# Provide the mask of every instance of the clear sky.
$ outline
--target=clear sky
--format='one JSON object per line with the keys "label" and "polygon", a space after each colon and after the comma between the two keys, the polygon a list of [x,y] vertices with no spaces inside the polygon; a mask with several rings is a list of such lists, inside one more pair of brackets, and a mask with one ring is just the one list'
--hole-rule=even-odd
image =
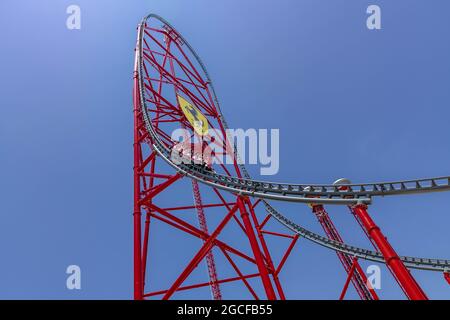
{"label": "clear sky", "polygon": [[[153,11],[171,22],[192,44],[205,62],[212,77],[228,123],[232,128],[280,128],[280,172],[268,180],[327,183],[341,177],[363,182],[449,175],[449,162],[450,44],[448,40],[450,3],[445,0],[384,1],[380,0],[216,0],[139,1],[73,0],[1,0],[0,5],[0,36],[1,41],[0,82],[0,298],[127,299],[132,297],[132,115],[131,97],[133,58],[137,24],[144,15]],[[399,254],[449,259],[449,194],[440,194],[377,199],[369,210]],[[301,239],[281,275],[288,298],[337,299],[346,276],[334,253]],[[154,246],[154,272],[150,284],[160,290],[164,279],[173,279],[180,271],[183,259],[188,261],[200,244],[197,240],[185,241],[171,230],[163,230],[166,248]],[[345,208],[328,207],[329,211],[347,243],[370,248],[370,244]],[[449,299],[450,289],[440,273],[412,271],[430,298]],[[307,206],[275,203],[276,207],[298,223],[317,232],[322,232]],[[366,7],[377,3],[382,9],[382,30],[372,32],[366,28]],[[67,291],[65,268],[71,264],[80,265],[82,272],[82,290]],[[381,298],[390,299],[404,297],[388,272],[383,266]],[[81,6],[82,29],[70,31],[66,27],[66,9],[71,3]],[[222,286],[225,297],[248,298],[242,286]],[[183,298],[209,298],[209,290],[198,290],[176,296]],[[205,279],[203,264],[188,282]],[[273,247],[276,257],[285,243],[277,241]],[[193,196],[180,186],[180,198]],[[354,289],[350,288],[348,298],[357,298]],[[178,256],[175,250],[181,247],[185,255]],[[250,171],[257,176],[258,167],[253,166]],[[226,273],[219,263],[219,275]]]}

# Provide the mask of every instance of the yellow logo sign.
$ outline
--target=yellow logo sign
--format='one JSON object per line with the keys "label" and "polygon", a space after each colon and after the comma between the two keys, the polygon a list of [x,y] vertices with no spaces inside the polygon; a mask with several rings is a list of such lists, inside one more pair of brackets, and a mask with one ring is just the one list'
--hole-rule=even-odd
{"label": "yellow logo sign", "polygon": [[208,123],[206,117],[201,113],[199,109],[190,103],[185,99],[177,94],[178,101],[181,108],[184,114],[194,129],[196,133],[202,136],[206,135],[208,132]]}

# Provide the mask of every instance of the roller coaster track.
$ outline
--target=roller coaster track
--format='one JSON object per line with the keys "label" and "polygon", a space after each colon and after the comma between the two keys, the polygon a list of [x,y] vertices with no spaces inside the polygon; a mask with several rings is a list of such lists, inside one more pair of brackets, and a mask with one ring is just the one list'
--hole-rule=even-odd
{"label": "roller coaster track", "polygon": [[[244,178],[233,177],[208,171],[197,167],[182,163],[175,163],[171,158],[171,149],[163,143],[157,130],[153,127],[146,102],[143,78],[143,69],[144,59],[143,50],[144,26],[149,18],[155,18],[175,32],[174,28],[162,18],[154,14],[150,14],[144,18],[138,31],[137,52],[137,64],[141,110],[148,135],[148,142],[161,158],[181,174],[204,184],[236,194],[262,199],[268,213],[285,227],[300,236],[324,247],[350,256],[381,263],[386,262],[381,253],[361,248],[329,239],[306,229],[292,221],[274,208],[267,200],[271,200],[315,204],[349,205],[370,204],[374,197],[380,197],[446,191],[450,191],[450,176],[385,182],[348,184],[344,185],[345,187],[328,184],[285,183],[262,181],[252,179],[243,165],[239,165]],[[450,260],[404,256],[400,256],[401,261],[409,268],[444,272],[450,270]],[[209,86],[212,90],[215,103],[219,112],[218,116],[226,128],[228,127],[219,105],[212,82],[204,65],[198,55],[190,45],[178,32],[177,36],[193,55],[201,67]]]}

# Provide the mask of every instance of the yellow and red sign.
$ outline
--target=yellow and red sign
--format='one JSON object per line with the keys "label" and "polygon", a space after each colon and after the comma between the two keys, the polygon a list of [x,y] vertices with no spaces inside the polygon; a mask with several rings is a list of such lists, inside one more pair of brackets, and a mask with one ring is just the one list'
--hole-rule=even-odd
{"label": "yellow and red sign", "polygon": [[178,101],[181,108],[184,114],[196,133],[201,136],[207,135],[208,131],[208,123],[207,119],[201,112],[198,108],[185,99],[179,95],[177,95]]}

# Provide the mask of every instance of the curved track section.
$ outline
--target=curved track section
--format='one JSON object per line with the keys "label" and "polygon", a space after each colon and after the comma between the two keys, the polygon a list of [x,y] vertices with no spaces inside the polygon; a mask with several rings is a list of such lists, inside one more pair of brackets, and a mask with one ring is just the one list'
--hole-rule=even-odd
{"label": "curved track section", "polygon": [[[337,242],[312,232],[296,224],[271,207],[270,205],[265,205],[269,213],[278,221],[292,231],[307,239],[330,249],[341,252],[367,260],[383,263],[386,263],[381,253],[365,249],[360,248],[343,243]],[[450,267],[450,260],[436,259],[414,257],[404,256],[399,257],[409,269],[410,268],[443,272]]]}
{"label": "curved track section", "polygon": [[[142,44],[143,36],[143,28],[140,28],[138,40],[138,53],[140,93],[142,104],[142,110],[147,130],[151,138],[148,142],[152,145],[155,151],[170,165],[183,174],[204,184],[238,194],[242,194],[263,199],[267,210],[274,218],[290,230],[311,241],[327,248],[364,259],[384,263],[386,263],[381,253],[352,246],[347,244],[334,241],[310,231],[294,223],[272,207],[266,200],[274,200],[307,203],[334,204],[343,205],[370,204],[372,197],[444,191],[450,191],[450,176],[389,182],[350,184],[337,186],[328,184],[298,184],[260,181],[251,179],[243,165],[240,166],[245,178],[232,177],[203,170],[183,163],[177,164],[171,160],[171,151],[160,139],[159,135],[153,127],[147,108],[143,83],[143,48]],[[445,271],[450,269],[450,260],[401,256],[401,260],[410,268],[437,271]],[[181,35],[176,33],[197,60],[203,71],[213,93],[215,102],[220,113],[219,116],[223,124],[228,127],[219,105],[212,82],[202,61],[189,44]],[[154,18],[175,31],[173,27],[162,18],[154,14],[150,14],[143,19],[142,24],[143,26],[149,18]],[[347,186],[344,191],[338,187]]]}

